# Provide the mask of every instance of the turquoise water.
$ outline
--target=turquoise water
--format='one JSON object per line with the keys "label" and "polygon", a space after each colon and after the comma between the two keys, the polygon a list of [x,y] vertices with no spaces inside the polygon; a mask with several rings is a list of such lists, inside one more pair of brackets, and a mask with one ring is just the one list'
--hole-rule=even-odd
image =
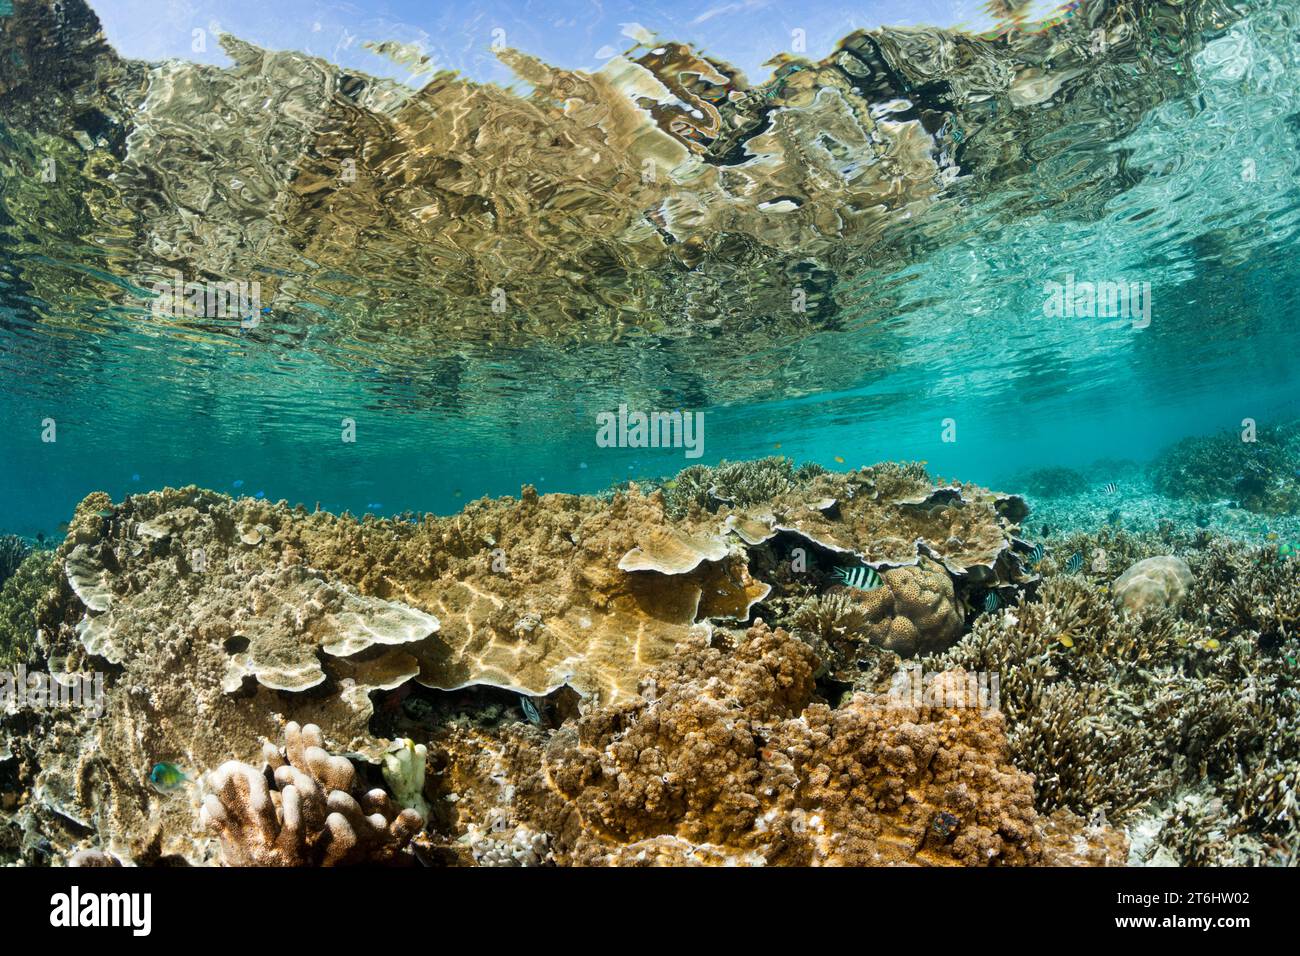
{"label": "turquoise water", "polygon": [[[95,217],[100,183],[93,171],[48,185],[47,202],[35,216],[16,176],[0,178],[0,425],[5,440],[0,481],[0,529],[50,535],[87,493],[102,489],[114,497],[186,483],[342,511],[452,511],[480,495],[516,494],[524,483],[546,492],[593,492],[630,478],[665,476],[689,465],[778,454],[844,468],[886,459],[926,459],[932,473],[997,485],[1027,468],[1121,457],[1144,462],[1177,438],[1300,416],[1300,349],[1297,345],[1300,196],[1300,15],[1291,3],[1266,3],[1226,26],[1207,24],[1179,57],[1176,83],[1160,102],[1142,104],[1124,134],[1112,138],[1104,119],[1121,105],[1100,99],[1035,132],[1023,162],[988,175],[964,170],[936,201],[884,229],[884,241],[839,264],[830,288],[837,308],[789,323],[722,301],[711,324],[686,314],[612,330],[609,319],[579,312],[557,335],[473,328],[461,338],[418,331],[428,302],[415,298],[414,318],[377,307],[374,269],[353,277],[303,263],[279,286],[258,328],[241,333],[235,322],[164,322],[112,291],[140,287],[140,272],[121,267],[134,241],[128,225]],[[599,448],[595,416],[621,405],[704,414],[703,457],[688,460],[683,449]],[[1050,284],[1075,279],[1150,284],[1150,324],[1044,315]],[[8,108],[0,134],[0,160],[31,160],[36,135]],[[261,259],[250,245],[237,260],[239,274],[284,279],[284,264]],[[392,248],[392,302],[405,296],[405,252]],[[355,421],[356,442],[342,441],[344,419]],[[57,441],[42,441],[46,419],[57,423]]]}

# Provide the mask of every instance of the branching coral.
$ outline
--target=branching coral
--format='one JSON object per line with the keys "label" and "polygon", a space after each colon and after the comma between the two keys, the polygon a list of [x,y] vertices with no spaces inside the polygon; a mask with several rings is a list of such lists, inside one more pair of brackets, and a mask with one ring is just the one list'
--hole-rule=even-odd
{"label": "branching coral", "polygon": [[1293,427],[1277,425],[1256,428],[1252,441],[1243,440],[1242,433],[1234,430],[1210,437],[1189,437],[1163,451],[1151,466],[1151,478],[1157,491],[1167,496],[1205,502],[1220,499],[1232,499],[1248,510],[1274,514],[1296,513],[1300,508],[1300,481],[1296,477]]}
{"label": "branching coral", "polygon": [[[1250,852],[1267,856],[1295,843],[1297,828],[1295,786],[1300,758],[1295,730],[1300,723],[1300,696],[1295,693],[1297,640],[1289,626],[1300,588],[1292,568],[1238,545],[1217,544],[1201,552],[1189,551],[1190,587],[1181,606],[1140,617],[1117,614],[1102,583],[1081,576],[1051,575],[1038,591],[1038,599],[980,619],[964,641],[927,666],[987,669],[1000,674],[1001,706],[1008,719],[1010,748],[1016,765],[1035,774],[1037,806],[1045,811],[1064,806],[1086,815],[1099,810],[1126,820],[1152,800],[1171,801],[1153,825],[1170,851],[1185,863],[1208,863]],[[1191,786],[1208,788],[1214,818],[1177,808],[1176,795]]]}
{"label": "branching coral", "polygon": [[777,455],[757,460],[737,462],[722,462],[716,466],[692,465],[676,475],[664,488],[667,514],[676,518],[685,517],[693,509],[711,511],[723,503],[741,507],[764,502],[780,494],[795,489],[826,470],[813,462],[797,466],[789,459]]}
{"label": "branching coral", "polygon": [[327,754],[320,728],[310,725],[301,728],[292,722],[286,726],[284,749],[267,745],[265,755],[273,774],[274,787],[269,786],[265,772],[238,761],[229,761],[212,773],[209,783],[212,792],[204,798],[200,822],[220,838],[223,863],[228,866],[330,866],[361,863],[388,864],[408,860],[403,851],[423,824],[417,812],[408,809],[399,811],[384,790],[374,789],[354,797],[355,771],[348,759]]}
{"label": "branching coral", "polygon": [[0,536],[0,585],[4,584],[30,554],[32,549],[28,543],[20,537],[6,534]]}

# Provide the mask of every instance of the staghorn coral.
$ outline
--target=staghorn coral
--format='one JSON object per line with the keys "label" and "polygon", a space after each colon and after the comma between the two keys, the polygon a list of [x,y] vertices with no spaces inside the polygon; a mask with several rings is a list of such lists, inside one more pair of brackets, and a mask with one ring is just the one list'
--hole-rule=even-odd
{"label": "staghorn coral", "polygon": [[5,534],[0,536],[0,587],[4,584],[17,570],[32,551],[31,546],[22,538],[16,535]]}
{"label": "staghorn coral", "polygon": [[238,761],[225,762],[210,777],[211,792],[204,798],[199,822],[221,839],[221,862],[227,866],[324,866],[410,862],[403,850],[423,824],[415,810],[396,808],[385,791],[377,788],[355,796],[355,769],[346,758],[329,756],[319,727],[289,723],[285,729],[285,746],[281,749],[267,744],[265,754],[275,786],[269,786],[265,772]]}
{"label": "staghorn coral", "polygon": [[[1218,543],[1184,554],[1192,574],[1185,600],[1164,614],[1142,618],[1116,612],[1103,573],[1091,578],[1050,573],[1033,600],[979,619],[966,639],[926,666],[985,669],[999,673],[1002,711],[1007,715],[1009,744],[1015,765],[1034,774],[1037,805],[1042,813],[1064,807],[1084,815],[1101,811],[1141,832],[1138,861],[1172,860],[1195,864],[1286,859],[1296,841],[1296,727],[1300,725],[1300,696],[1295,693],[1297,637],[1273,615],[1290,618],[1300,593],[1293,569],[1239,544]],[[1190,811],[1178,798],[1189,787],[1201,788],[1213,809]],[[1121,535],[1112,540],[1127,553],[1156,546],[1155,536],[1135,541]]]}
{"label": "staghorn coral", "polygon": [[[108,711],[98,720],[71,710],[5,715],[3,847],[27,861],[64,857],[89,844],[136,863],[210,862],[211,847],[196,837],[194,794],[159,799],[145,780],[156,759],[212,767],[232,754],[251,764],[276,716],[319,724],[334,744],[378,761],[389,746],[377,729],[427,748],[428,771],[421,789],[414,764],[396,768],[404,789],[424,790],[432,852],[444,862],[483,865],[982,862],[1115,862],[1123,837],[1097,822],[1099,813],[1152,834],[1134,852],[1155,859],[1289,859],[1296,842],[1295,615],[1300,603],[1295,561],[1226,543],[1109,531],[1086,539],[1138,560],[1165,552],[1188,562],[1194,578],[1182,604],[1145,620],[1117,613],[1109,588],[1125,561],[1074,575],[1060,573],[1058,544],[1012,606],[974,618],[972,632],[942,655],[921,661],[947,687],[974,672],[999,675],[1001,715],[947,705],[896,707],[879,691],[899,659],[871,643],[863,594],[826,586],[837,554],[812,547],[808,568],[795,570],[787,549],[809,541],[792,531],[746,537],[730,506],[670,520],[660,495],[620,494],[606,500],[538,495],[474,503],[458,516],[401,521],[358,520],[186,489],[132,497],[118,506],[94,495],[78,509],[63,547],[44,559],[52,583],[30,611],[48,665],[72,671],[103,660],[86,647],[98,619],[121,664],[109,668]],[[634,627],[610,626],[621,657],[584,644],[618,692],[535,701],[554,719],[529,725],[507,696],[457,695],[460,717],[411,684],[411,657],[442,649],[450,626],[398,647],[377,643],[340,658],[324,651],[335,640],[280,612],[305,599],[300,583],[317,579],[373,608],[387,601],[448,621],[432,597],[455,578],[501,600],[501,617],[470,618],[487,644],[464,645],[470,656],[513,647],[515,674],[527,674],[550,653],[548,615],[565,600],[601,621],[601,600],[633,590],[661,615],[684,623],[633,650]],[[865,495],[853,508],[938,528],[971,505],[1010,538],[1016,501],[969,487],[936,490],[917,466],[882,466],[845,477],[821,475],[781,496],[804,496],[837,534],[860,524],[823,505],[827,487]],[[195,610],[225,576],[263,609],[252,615],[271,635],[315,648],[326,680],[300,692],[267,687],[251,675],[234,690],[222,685],[231,661],[250,650]],[[1227,824],[1179,823],[1172,806],[1186,788],[1205,787]],[[930,575],[962,585],[939,561],[919,553],[915,563],[883,570],[891,604],[899,601],[889,582]],[[785,627],[732,631],[720,621],[747,617],[757,601]],[[154,643],[126,624],[128,612],[160,629]],[[393,706],[376,715],[369,696],[390,686]],[[142,598],[163,594],[168,581],[176,593],[151,611]],[[265,815],[239,824],[247,837],[268,821]],[[505,572],[491,570],[496,548],[506,555]],[[222,786],[249,788],[232,770]],[[103,611],[89,612],[74,583]],[[513,644],[494,632],[505,621]]]}
{"label": "staghorn coral", "polygon": [[1293,514],[1300,510],[1300,485],[1295,468],[1296,449],[1293,424],[1258,427],[1251,441],[1244,441],[1240,431],[1232,430],[1208,437],[1188,437],[1162,451],[1150,467],[1150,476],[1156,490],[1163,495],[1200,502],[1231,499],[1247,510],[1269,514]]}

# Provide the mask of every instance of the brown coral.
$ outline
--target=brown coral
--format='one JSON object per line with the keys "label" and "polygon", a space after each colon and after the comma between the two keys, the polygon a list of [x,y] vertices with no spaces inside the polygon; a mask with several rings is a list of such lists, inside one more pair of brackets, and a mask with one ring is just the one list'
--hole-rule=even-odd
{"label": "brown coral", "polygon": [[964,618],[955,596],[952,580],[941,565],[923,559],[916,565],[893,569],[881,574],[882,586],[865,591],[848,589],[852,600],[863,608],[866,620],[864,634],[872,643],[905,657],[943,651],[961,636]]}
{"label": "brown coral", "polygon": [[[456,830],[500,819],[505,827],[550,833],[549,848],[557,863],[640,865],[965,863],[1035,863],[1045,858],[1030,778],[1008,765],[1001,717],[981,709],[892,706],[886,699],[860,694],[839,710],[813,701],[815,658],[803,643],[761,624],[713,646],[701,640],[682,647],[678,656],[644,676],[639,697],[593,711],[555,733],[542,748],[530,730],[489,735],[458,730],[442,738],[440,776],[455,798]],[[483,778],[509,780],[510,800],[503,804],[500,787],[482,785]],[[944,676],[955,686],[965,684],[964,673]]]}

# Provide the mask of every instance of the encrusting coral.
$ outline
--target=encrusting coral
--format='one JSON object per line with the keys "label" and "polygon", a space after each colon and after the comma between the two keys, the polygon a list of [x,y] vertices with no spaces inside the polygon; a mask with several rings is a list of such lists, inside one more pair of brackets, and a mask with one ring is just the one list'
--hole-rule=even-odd
{"label": "encrusting coral", "polygon": [[356,770],[347,758],[331,756],[324,748],[324,739],[318,726],[287,724],[283,749],[267,744],[264,752],[275,786],[268,785],[266,772],[235,760],[223,764],[208,778],[209,793],[203,800],[200,823],[220,839],[222,864],[229,866],[330,866],[363,863],[384,864],[414,861],[404,850],[423,824],[419,814],[411,809],[399,809],[381,788],[355,794]]}

